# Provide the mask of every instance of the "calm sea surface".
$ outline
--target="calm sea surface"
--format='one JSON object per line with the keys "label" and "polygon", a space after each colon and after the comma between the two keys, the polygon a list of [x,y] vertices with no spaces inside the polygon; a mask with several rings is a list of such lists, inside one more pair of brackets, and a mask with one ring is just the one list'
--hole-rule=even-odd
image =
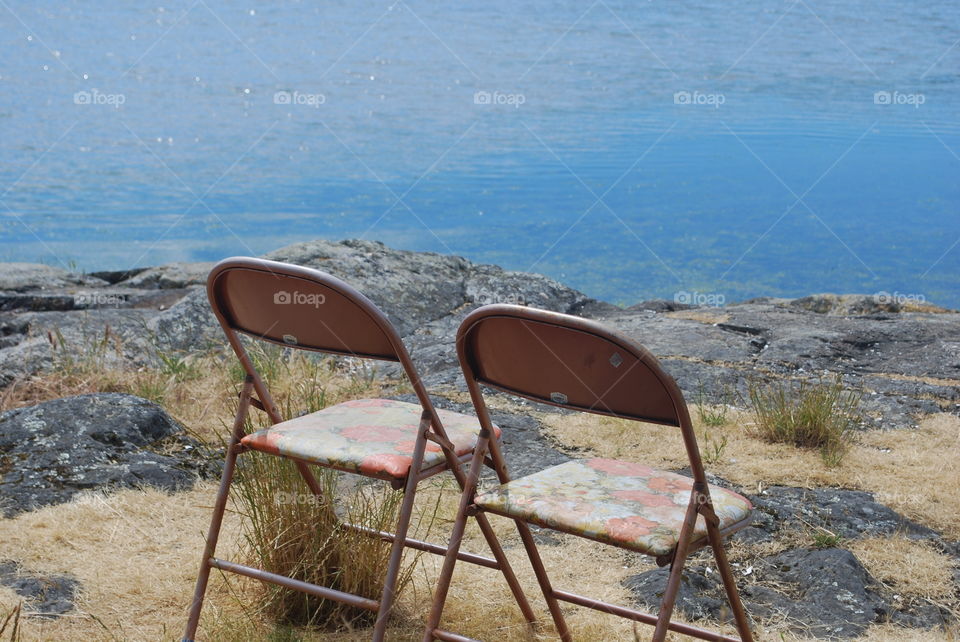
{"label": "calm sea surface", "polygon": [[722,303],[759,295],[799,296],[815,292],[883,292],[960,308],[960,2],[867,1],[527,2],[437,3],[286,2],[277,7],[206,0],[163,3],[19,2],[0,1],[0,260],[40,262],[96,270],[262,253],[302,239],[364,237],[402,248],[450,253],[550,275],[599,298],[625,304],[653,296]]}

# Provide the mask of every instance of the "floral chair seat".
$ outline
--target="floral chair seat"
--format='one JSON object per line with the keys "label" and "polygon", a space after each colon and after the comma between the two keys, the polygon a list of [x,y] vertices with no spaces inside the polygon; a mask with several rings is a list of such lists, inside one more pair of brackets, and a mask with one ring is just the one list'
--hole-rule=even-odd
{"label": "floral chair seat", "polygon": [[[422,410],[421,405],[384,399],[365,399],[341,403],[316,412],[276,424],[267,429],[246,435],[240,443],[254,450],[291,457],[313,463],[379,477],[387,475],[400,480],[406,476],[412,464],[413,452]],[[476,417],[438,409],[438,414],[457,456],[472,452],[477,442],[478,424]],[[444,455],[436,443],[428,440],[422,468],[426,469],[444,463]]]}
{"label": "floral chair seat", "polygon": [[[541,471],[478,494],[474,504],[495,513],[515,517],[546,527],[587,537],[655,556],[670,555],[678,541],[679,532],[690,498],[693,480],[681,475],[629,462],[600,458],[572,461]],[[715,512],[719,518],[721,530],[746,521],[752,510],[749,500],[731,491],[710,484],[709,490]],[[693,542],[706,537],[705,521],[701,515],[697,520]]]}

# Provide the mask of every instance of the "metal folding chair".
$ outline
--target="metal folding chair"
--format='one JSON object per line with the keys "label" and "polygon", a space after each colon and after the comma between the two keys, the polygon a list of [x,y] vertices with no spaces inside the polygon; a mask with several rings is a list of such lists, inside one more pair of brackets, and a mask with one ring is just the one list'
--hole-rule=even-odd
{"label": "metal folding chair", "polygon": [[[335,277],[313,269],[254,258],[231,258],[218,263],[209,274],[207,289],[211,306],[246,373],[198,576],[195,593],[183,640],[192,640],[196,632],[209,575],[215,567],[377,613],[372,640],[383,640],[392,605],[404,547],[445,556],[447,547],[407,537],[418,483],[440,472],[451,470],[462,489],[466,480],[461,464],[471,457],[477,441],[476,417],[435,409],[400,338],[384,314],[362,294]],[[380,601],[301,581],[215,557],[215,550],[238,454],[252,450],[292,459],[311,492],[322,496],[322,489],[310,468],[314,465],[387,481],[404,493],[395,534],[368,530],[370,535],[393,543]],[[241,342],[239,334],[291,348],[399,363],[412,385],[420,404],[381,399],[350,400],[285,422]],[[529,623],[536,619],[487,520],[480,519],[480,526],[495,559],[457,552],[456,559],[501,570]],[[273,425],[266,429],[246,435],[244,425],[250,406],[265,411]]]}
{"label": "metal folding chair", "polygon": [[[468,517],[491,513],[513,518],[561,640],[573,640],[559,604],[563,601],[656,626],[652,639],[662,641],[669,630],[707,640],[732,640],[736,639],[670,620],[688,553],[707,544],[712,548],[741,640],[752,640],[751,631],[721,539],[750,523],[751,504],[740,495],[707,483],[691,420],[681,391],[651,353],[628,338],[582,318],[517,306],[489,305],[466,316],[457,335],[458,355],[480,423],[480,433],[423,639],[460,640],[468,639],[438,627]],[[575,460],[517,479],[511,480],[486,407],[481,386],[568,409],[678,427],[689,458],[692,478],[627,461],[600,458]],[[553,588],[529,528],[529,523],[656,557],[657,564],[672,566],[658,616]],[[495,470],[501,485],[477,493],[477,482],[484,462]]]}

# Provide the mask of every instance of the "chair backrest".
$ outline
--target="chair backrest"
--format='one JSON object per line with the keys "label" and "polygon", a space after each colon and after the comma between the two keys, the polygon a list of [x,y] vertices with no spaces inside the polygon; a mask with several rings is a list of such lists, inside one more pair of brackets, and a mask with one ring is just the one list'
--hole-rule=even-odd
{"label": "chair backrest", "polygon": [[513,305],[490,305],[477,309],[465,319],[459,330],[457,344],[461,362],[480,383],[540,402],[577,410],[679,427],[688,417],[683,396],[672,377],[664,371],[654,356],[641,345],[592,321],[568,315]]}
{"label": "chair backrest", "polygon": [[208,276],[207,291],[210,303],[233,348],[248,374],[253,377],[256,391],[274,422],[280,421],[280,415],[238,337],[238,332],[269,342],[299,349],[364,358],[398,362],[406,373],[422,406],[432,414],[434,428],[443,435],[443,428],[427,393],[400,337],[384,313],[364,295],[338,278],[315,269],[256,258],[235,257],[222,260],[216,264]]}
{"label": "chair backrest", "polygon": [[373,359],[400,361],[403,348],[399,337],[385,315],[361,293],[334,276],[309,268],[255,258],[237,257],[222,260],[212,269],[207,282],[208,297],[216,315],[224,327],[250,335],[259,339],[296,348]]}

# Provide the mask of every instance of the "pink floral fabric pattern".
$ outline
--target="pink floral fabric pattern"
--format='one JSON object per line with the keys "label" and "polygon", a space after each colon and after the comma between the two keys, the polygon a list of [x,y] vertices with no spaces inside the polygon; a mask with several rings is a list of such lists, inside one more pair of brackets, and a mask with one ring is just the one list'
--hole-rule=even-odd
{"label": "pink floral fabric pattern", "polygon": [[[676,546],[693,485],[692,478],[638,464],[618,460],[597,458],[571,461],[510,482],[497,488],[478,493],[475,504],[493,512],[519,518],[542,526],[576,534],[656,556],[669,554]],[[722,529],[743,521],[750,515],[752,508],[748,499],[728,490],[710,484],[710,495]],[[706,538],[706,526],[703,517],[698,517],[693,541]]]}
{"label": "pink floral fabric pattern", "polygon": [[[254,450],[297,458],[308,462],[340,468],[371,475],[386,474],[399,479],[405,478],[410,468],[422,410],[421,405],[382,399],[365,399],[341,403],[307,415],[276,424],[268,429],[249,434],[242,439],[242,444]],[[438,414],[458,456],[471,452],[477,443],[479,427],[478,420],[472,416],[438,409]],[[445,462],[443,452],[436,443],[427,441],[423,470]],[[494,426],[497,438],[501,432]]]}

